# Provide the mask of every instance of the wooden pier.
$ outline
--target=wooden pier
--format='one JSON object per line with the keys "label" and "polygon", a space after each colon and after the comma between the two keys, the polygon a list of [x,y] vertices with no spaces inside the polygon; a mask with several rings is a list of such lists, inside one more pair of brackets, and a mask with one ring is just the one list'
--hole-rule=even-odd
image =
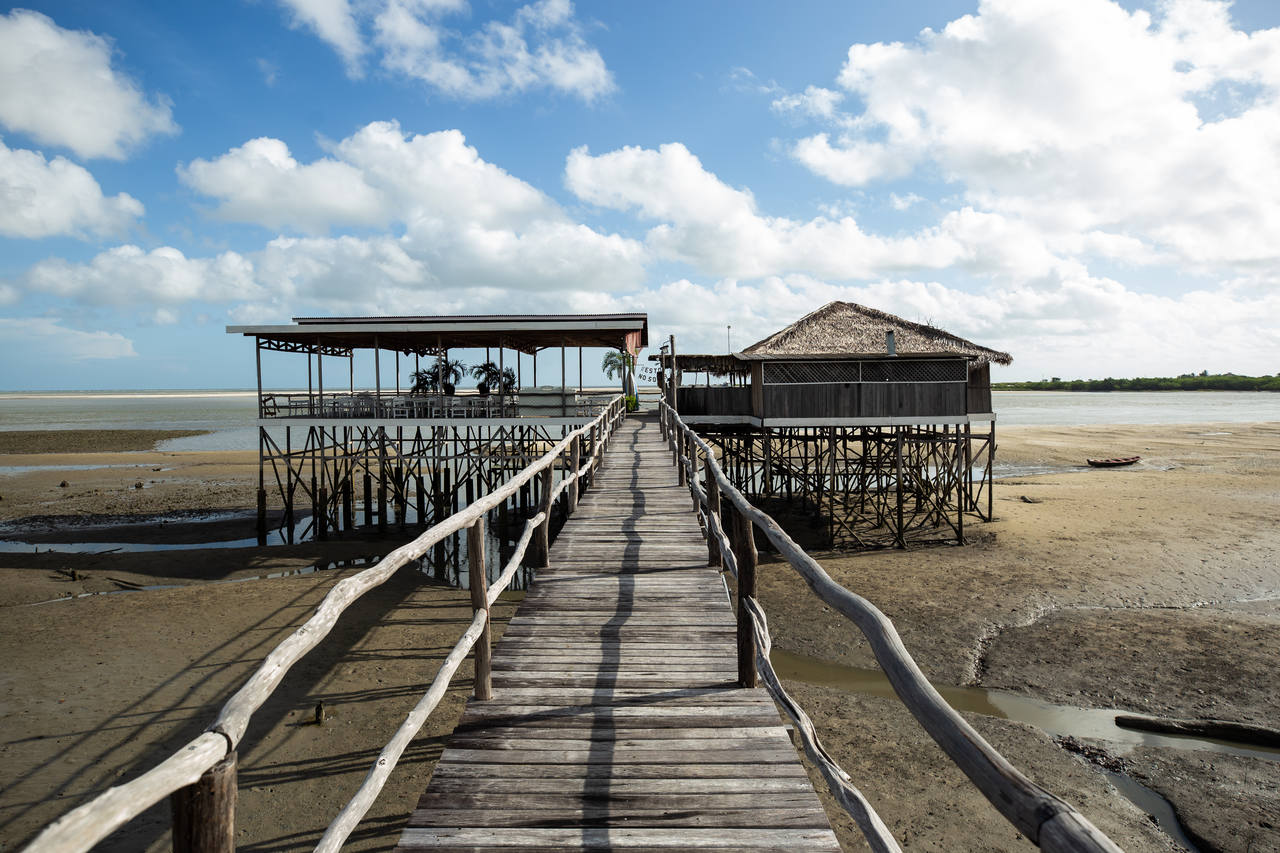
{"label": "wooden pier", "polygon": [[493,654],[493,700],[471,700],[400,840],[399,849],[448,848],[475,851],[505,850],[720,849],[839,851],[839,845],[769,694],[763,688],[739,689],[734,614],[720,572],[707,566],[707,547],[654,419],[633,416],[618,428],[602,470],[551,549],[549,569],[542,570]]}

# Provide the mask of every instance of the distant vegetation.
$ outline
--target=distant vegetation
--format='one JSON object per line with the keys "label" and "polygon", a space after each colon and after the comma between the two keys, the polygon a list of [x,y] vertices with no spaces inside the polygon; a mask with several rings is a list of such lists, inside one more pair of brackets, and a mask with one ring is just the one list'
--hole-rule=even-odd
{"label": "distant vegetation", "polygon": [[1255,377],[1232,374],[1209,374],[1205,371],[1198,374],[1186,374],[1170,378],[1144,377],[1125,379],[1063,380],[1057,377],[1045,381],[992,383],[992,389],[997,390],[1070,391],[1101,392],[1108,391],[1265,391],[1280,392],[1280,375]]}

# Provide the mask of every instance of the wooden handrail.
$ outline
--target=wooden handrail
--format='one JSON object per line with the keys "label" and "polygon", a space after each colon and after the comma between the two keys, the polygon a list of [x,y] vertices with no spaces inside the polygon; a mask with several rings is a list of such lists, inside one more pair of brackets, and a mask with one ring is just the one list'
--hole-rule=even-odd
{"label": "wooden handrail", "polygon": [[[488,610],[477,610],[472,622],[442,663],[428,689],[380,753],[357,792],[331,823],[315,848],[318,853],[337,853],[375,801],[406,749],[445,694],[454,674],[472,647],[476,645],[489,621]],[[540,512],[526,523],[525,530],[503,572],[486,593],[486,604],[492,606],[514,577],[535,529],[545,518]]]}
{"label": "wooden handrail", "polygon": [[[225,703],[210,729],[145,773],[125,785],[113,787],[49,824],[26,849],[29,853],[78,853],[92,847],[119,827],[176,790],[196,783],[202,774],[237,748],[254,712],[261,707],[293,665],[326,637],[340,616],[357,598],[386,582],[398,569],[422,556],[443,539],[475,524],[538,474],[550,470],[573,441],[599,423],[609,433],[625,414],[625,400],[617,394],[606,408],[589,423],[570,432],[552,448],[497,489],[435,525],[411,542],[392,551],[376,565],[335,584],[308,620],[271,652],[250,679]],[[604,445],[600,446],[584,466],[563,479],[559,492],[589,469]],[[535,518],[537,531],[544,536],[549,524],[548,512],[540,512]],[[504,589],[495,584],[494,593]]]}
{"label": "wooden handrail", "polygon": [[804,750],[825,778],[832,794],[858,825],[870,847],[878,853],[901,853],[901,849],[887,826],[859,789],[852,784],[849,774],[840,767],[822,745],[812,721],[800,706],[785,690],[770,660],[771,639],[765,614],[754,595],[743,599],[743,606],[749,611],[756,643],[755,652],[755,664],[767,689],[796,725]]}
{"label": "wooden handrail", "polygon": [[[854,623],[867,639],[878,662],[902,702],[922,726],[992,804],[1016,828],[1045,851],[1119,853],[1120,849],[1070,804],[1031,781],[997,751],[947,703],[925,677],[903,644],[891,620],[870,602],[836,583],[810,555],[794,542],[774,519],[753,506],[732,484],[714,458],[714,450],[679,418],[665,401],[658,402],[665,431],[681,435],[711,463],[706,468],[717,482],[722,504],[727,500],[745,518],[762,530],[774,546],[820,599]],[[678,464],[693,478],[696,473],[692,448],[688,457],[681,457]],[[702,491],[691,488],[696,505]]]}

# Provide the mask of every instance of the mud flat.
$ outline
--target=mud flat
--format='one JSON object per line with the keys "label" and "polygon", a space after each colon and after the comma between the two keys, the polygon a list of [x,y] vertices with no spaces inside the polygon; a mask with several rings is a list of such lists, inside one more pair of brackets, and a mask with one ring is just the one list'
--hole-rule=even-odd
{"label": "mud flat", "polygon": [[[1001,429],[999,455],[1002,461],[1061,472],[997,481],[994,523],[967,525],[971,544],[898,552],[814,555],[835,578],[888,613],[927,675],[940,685],[983,686],[1073,706],[1278,725],[1277,691],[1267,665],[1280,650],[1280,525],[1280,424]],[[0,537],[32,544],[0,555],[0,845],[8,850],[97,790],[136,775],[200,729],[270,648],[306,615],[343,570],[243,583],[209,583],[306,568],[325,560],[361,558],[394,547],[347,539],[267,548],[212,548],[132,553],[43,553],[52,542],[113,543],[126,522],[132,539],[163,546],[250,535],[258,463],[253,453],[110,452],[0,455]],[[300,665],[260,716],[242,754],[241,846],[250,849],[308,849],[355,787],[470,616],[464,594],[404,574],[343,620],[334,636]],[[1119,768],[1170,801],[1188,832],[1205,850],[1280,851],[1280,762],[1181,749],[1090,743],[1090,761],[1033,726],[973,713],[972,723],[1030,777],[1067,799],[1130,851],[1176,850],[1173,842],[1113,786],[1096,762]],[[909,850],[1033,850],[982,798],[894,699],[789,681],[828,744]],[[764,555],[759,590],[779,649],[857,667],[875,666],[866,645],[848,623],[823,609],[789,569]],[[359,833],[354,849],[388,849],[470,687],[466,670]],[[162,805],[113,839],[106,850],[164,849],[167,815]],[[123,588],[114,580],[181,587],[30,605],[48,598]],[[1128,469],[1088,470],[1084,458],[1137,454],[1144,460]],[[855,829],[829,808],[847,850],[863,849]],[[300,726],[321,698],[335,715],[325,726]]]}
{"label": "mud flat", "polygon": [[[201,543],[252,538],[257,461],[253,453],[159,453],[111,431],[68,449],[61,435],[58,454],[0,454],[0,535],[14,550],[0,551],[0,828],[0,850],[19,850],[39,829],[102,790],[136,777],[201,732],[267,653],[307,618],[331,586],[360,567],[313,570],[334,562],[357,562],[386,553],[402,541],[348,539],[274,547],[198,547]],[[311,850],[327,824],[358,787],[385,742],[415,703],[471,617],[469,595],[406,569],[351,607],[327,639],[296,666],[253,720],[240,751],[237,847],[248,850]],[[472,673],[468,660],[347,848],[390,850],[470,692]],[[170,850],[167,801],[127,825],[96,849],[116,851]],[[496,639],[515,605],[506,601],[494,609]],[[156,550],[110,551],[114,542]],[[321,701],[327,720],[309,726]],[[71,541],[77,554],[48,549]],[[127,591],[134,586],[173,586],[141,592]]]}
{"label": "mud flat", "polygon": [[[969,546],[815,556],[838,582],[868,598],[891,617],[925,673],[939,685],[988,686],[1083,708],[1115,708],[1183,718],[1208,717],[1280,727],[1280,692],[1275,689],[1274,664],[1280,645],[1280,524],[1280,424],[1003,428],[998,456],[1004,461],[1062,471],[996,481],[994,522],[967,527]],[[1160,748],[1135,750],[1100,741],[1098,755],[1133,760],[1134,777],[1169,800],[1191,836],[1206,850],[1280,850],[1280,792],[1280,762]],[[875,666],[869,649],[856,630],[816,602],[785,565],[763,558],[759,588],[779,648],[857,667]],[[858,783],[875,788],[876,763],[865,760],[868,742],[847,735],[870,699],[846,693],[840,703],[821,689],[815,718]],[[929,773],[871,799],[891,823],[900,811],[919,818],[922,800],[934,815],[970,809],[960,789]],[[1037,774],[1059,761],[1025,742],[1012,745],[1009,757],[1031,776],[1071,801],[1100,826],[1125,815],[1130,804],[1118,795],[1074,794],[1068,775],[1061,784]],[[907,743],[914,724],[904,715],[886,719],[872,742]],[[1143,455],[1132,469],[1093,470],[1083,467],[1086,456]],[[993,832],[971,849],[1024,849]],[[947,835],[916,844],[918,849],[947,849]],[[1116,837],[1126,849],[1149,849],[1141,839]],[[922,768],[931,764],[923,753],[912,760]]]}

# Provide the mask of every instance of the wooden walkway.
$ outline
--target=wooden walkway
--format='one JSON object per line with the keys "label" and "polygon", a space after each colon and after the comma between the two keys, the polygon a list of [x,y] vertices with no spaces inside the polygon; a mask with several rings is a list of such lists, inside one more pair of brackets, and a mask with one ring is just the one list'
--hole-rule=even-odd
{"label": "wooden walkway", "polygon": [[764,689],[737,689],[735,619],[718,571],[706,567],[707,551],[685,487],[680,486],[655,419],[631,417],[621,424],[597,480],[555,542],[549,559],[494,651],[492,701],[471,700],[399,842],[401,851],[429,847],[474,851],[717,849],[839,851],[838,843],[773,704]]}

